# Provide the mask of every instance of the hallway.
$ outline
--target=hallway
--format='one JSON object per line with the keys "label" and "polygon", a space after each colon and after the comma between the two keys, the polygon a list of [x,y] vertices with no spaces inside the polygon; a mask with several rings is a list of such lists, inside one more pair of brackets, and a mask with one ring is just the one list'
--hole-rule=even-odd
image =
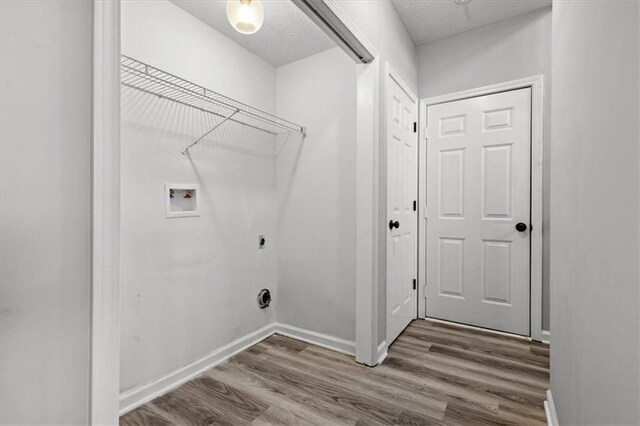
{"label": "hallway", "polygon": [[549,384],[549,345],[425,320],[414,320],[390,347],[387,359],[379,366],[372,368],[356,364],[352,357],[281,336],[275,335],[224,362],[177,389],[124,415],[120,420],[120,425],[205,424],[444,424],[546,424],[543,403]]}

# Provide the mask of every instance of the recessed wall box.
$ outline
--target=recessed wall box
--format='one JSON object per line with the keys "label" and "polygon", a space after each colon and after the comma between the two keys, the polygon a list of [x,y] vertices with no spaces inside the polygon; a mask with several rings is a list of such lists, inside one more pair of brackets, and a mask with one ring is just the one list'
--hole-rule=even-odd
{"label": "recessed wall box", "polygon": [[199,216],[200,215],[198,207],[199,185],[195,184],[165,184],[166,212],[166,218]]}

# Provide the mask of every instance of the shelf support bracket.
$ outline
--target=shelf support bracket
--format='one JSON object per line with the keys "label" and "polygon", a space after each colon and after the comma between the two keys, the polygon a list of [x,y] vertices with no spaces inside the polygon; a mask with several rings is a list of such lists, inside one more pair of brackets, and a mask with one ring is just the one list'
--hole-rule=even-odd
{"label": "shelf support bracket", "polygon": [[184,155],[188,155],[188,153],[189,149],[196,145],[202,140],[219,127],[234,116],[236,114],[241,110],[237,109],[236,110],[226,117],[219,123],[218,123],[212,128],[201,136],[195,141],[184,149],[181,153]]}

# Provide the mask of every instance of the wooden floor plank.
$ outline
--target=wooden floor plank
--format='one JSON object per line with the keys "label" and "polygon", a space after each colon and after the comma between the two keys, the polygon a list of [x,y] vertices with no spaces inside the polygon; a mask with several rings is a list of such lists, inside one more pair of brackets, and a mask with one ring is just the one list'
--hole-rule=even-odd
{"label": "wooden floor plank", "polygon": [[247,364],[237,355],[230,361],[235,367],[251,373],[260,380],[282,393],[288,398],[300,403],[310,406],[332,418],[331,424],[342,424],[353,425],[358,422],[359,416],[351,410],[346,409],[340,405],[336,404],[334,400],[319,397],[312,386],[306,387],[293,378],[289,375],[273,371],[267,366],[266,372],[251,362]]}
{"label": "wooden floor plank", "polygon": [[312,423],[290,411],[281,409],[276,406],[271,406],[257,418],[252,423],[253,426],[267,426],[275,424],[282,425],[311,426],[315,424]]}
{"label": "wooden floor plank", "polygon": [[289,354],[267,351],[266,355],[271,355],[285,363],[291,368],[314,373],[315,380],[326,380],[335,386],[343,386],[344,391],[357,394],[381,406],[387,406],[391,409],[398,407],[416,412],[425,417],[439,419],[443,417],[447,402],[445,398],[439,398],[433,395],[414,393],[393,383],[382,382],[379,377],[371,378],[368,371],[355,372],[350,370],[345,366],[337,366],[333,368],[327,368],[316,361],[300,356],[293,356]]}
{"label": "wooden floor plank", "polygon": [[[228,372],[237,376],[249,377],[258,384],[255,388],[263,388],[277,394],[279,403],[296,407],[302,406],[306,408],[310,413],[303,411],[296,410],[300,415],[304,415],[305,419],[321,425],[331,424],[348,425],[352,425],[356,424],[359,418],[353,413],[343,409],[340,407],[336,408],[332,401],[329,403],[323,400],[316,398],[312,393],[306,392],[301,392],[287,383],[287,381],[269,378],[250,368],[246,368],[243,364],[239,363],[234,359],[214,369],[206,374],[218,374],[219,371]],[[268,401],[267,397],[264,401]]]}
{"label": "wooden floor plank", "polygon": [[[262,400],[272,408],[277,409],[279,413],[287,413],[288,419],[290,415],[303,419],[307,423],[320,426],[328,424],[334,424],[343,423],[350,424],[354,422],[342,422],[340,418],[334,417],[331,413],[327,413],[327,407],[319,407],[313,404],[309,404],[307,400],[303,400],[297,395],[293,396],[282,392],[265,382],[258,379],[245,371],[241,369],[235,369],[227,365],[212,369],[206,373],[219,380],[229,382],[234,386],[243,390]],[[268,415],[269,419],[273,414],[272,410]]]}
{"label": "wooden floor plank", "polygon": [[438,369],[449,370],[454,369],[463,372],[487,376],[508,382],[520,385],[527,388],[535,388],[543,391],[549,388],[549,382],[547,378],[536,375],[531,375],[524,373],[505,370],[497,366],[489,366],[472,361],[449,356],[437,353],[418,351],[412,348],[401,346],[395,346],[394,342],[394,353],[404,356],[410,359],[423,361],[432,367]]}
{"label": "wooden floor plank", "polygon": [[355,363],[353,357],[279,335],[275,335],[235,356],[180,387],[122,416],[119,421],[122,426],[227,424],[232,425],[459,425],[515,424],[536,425],[545,423],[543,403],[549,382],[549,346],[524,339],[432,321],[415,320],[390,347],[388,357],[382,365],[372,368]]}
{"label": "wooden floor plank", "polygon": [[[525,360],[531,364],[547,368],[549,367],[549,358],[548,353],[542,353],[542,350],[534,346],[528,341],[523,339],[519,342],[509,341],[491,341],[484,338],[475,340],[465,335],[452,334],[446,330],[423,328],[418,329],[413,328],[406,330],[408,335],[433,344],[438,344],[449,347],[464,349],[473,352],[484,353],[492,355],[497,357],[521,361]],[[534,351],[530,350],[534,347]]]}
{"label": "wooden floor plank", "polygon": [[505,370],[539,377],[547,380],[549,376],[549,368],[542,367],[537,365],[529,364],[525,361],[500,358],[491,355],[463,350],[436,344],[434,344],[428,349],[432,353],[437,353],[450,356],[454,358],[468,360],[482,365],[491,366]]}
{"label": "wooden floor plank", "polygon": [[126,414],[120,418],[120,425],[125,426],[157,425],[158,426],[172,425],[176,423],[172,418],[156,408],[152,403],[148,403]]}
{"label": "wooden floor plank", "polygon": [[400,414],[401,408],[388,404],[384,404],[380,400],[363,395],[356,387],[346,385],[335,380],[328,379],[288,364],[282,363],[279,358],[265,353],[248,360],[242,353],[236,356],[248,363],[254,368],[273,378],[277,377],[286,381],[300,392],[308,392],[314,397],[327,402],[333,402],[337,406],[354,413],[360,418],[366,419],[373,424],[391,424]]}

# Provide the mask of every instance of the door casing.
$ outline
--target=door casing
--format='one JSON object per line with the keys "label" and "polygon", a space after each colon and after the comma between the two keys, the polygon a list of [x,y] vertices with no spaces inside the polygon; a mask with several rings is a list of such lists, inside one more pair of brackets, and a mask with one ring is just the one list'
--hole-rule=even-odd
{"label": "door casing", "polygon": [[426,160],[427,108],[432,105],[525,88],[531,88],[531,223],[530,316],[531,339],[538,341],[542,341],[542,251],[543,247],[542,234],[543,212],[543,81],[542,74],[530,77],[424,99],[420,100],[420,116],[418,154],[419,161],[418,180],[418,284],[418,318],[425,318],[426,314],[425,294],[426,276],[426,257],[424,251],[426,240],[426,222],[425,218],[426,206]]}

